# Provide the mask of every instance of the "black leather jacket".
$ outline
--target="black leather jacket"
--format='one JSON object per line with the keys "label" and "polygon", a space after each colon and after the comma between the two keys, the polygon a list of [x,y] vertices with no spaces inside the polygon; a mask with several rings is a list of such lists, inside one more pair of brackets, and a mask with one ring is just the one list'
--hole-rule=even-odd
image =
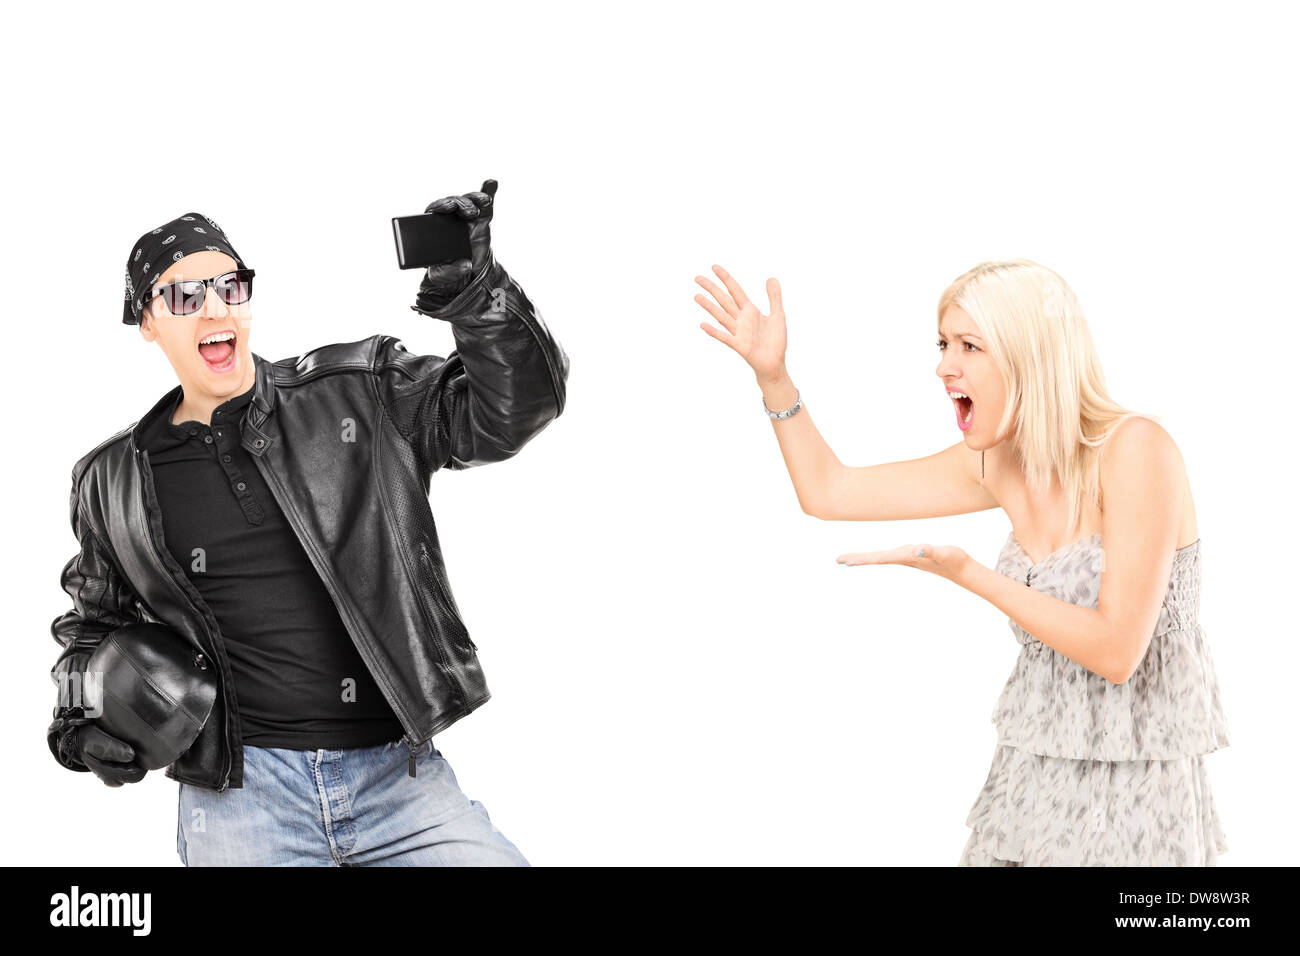
{"label": "black leather jacket", "polygon": [[[509,458],[564,410],[569,362],[528,297],[493,257],[447,307],[425,314],[451,322],[456,348],[447,358],[413,354],[394,336],[377,335],[356,342],[326,346],[273,363],[255,354],[256,383],[243,420],[242,445],[249,451],[320,575],[364,661],[402,724],[413,757],[418,745],[486,702],[491,695],[448,583],[428,498],[431,474],[441,468],[459,469]],[[54,620],[51,631],[64,648],[51,672],[53,679],[81,670],[99,641],[117,626],[142,620],[163,622],[185,636],[199,662],[217,669],[223,691],[194,745],[165,771],[173,779],[215,791],[242,786],[243,753],[229,667],[217,621],[167,549],[147,454],[135,444],[135,422],[91,451],[73,469],[71,520],[81,548],[63,570],[62,583],[75,607]],[[46,735],[52,753],[68,769],[87,770],[79,761],[58,751],[64,718],[77,716],[64,698]],[[178,385],[144,417],[157,413],[179,395]],[[339,443],[350,418],[353,443]]]}

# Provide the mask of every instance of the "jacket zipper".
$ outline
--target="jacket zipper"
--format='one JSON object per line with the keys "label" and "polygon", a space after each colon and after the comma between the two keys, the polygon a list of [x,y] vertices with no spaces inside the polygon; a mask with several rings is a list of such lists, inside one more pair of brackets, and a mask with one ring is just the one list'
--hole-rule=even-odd
{"label": "jacket zipper", "polygon": [[[430,617],[429,612],[423,601],[417,601],[436,650],[443,673],[456,690],[463,703],[467,695],[449,666],[445,648],[442,642],[442,631]],[[409,755],[408,772],[409,776],[416,777],[416,749],[418,745],[414,738],[408,736]],[[381,487],[380,494],[381,504],[384,503],[384,495],[387,491],[386,478],[381,468],[378,472],[378,479]],[[421,539],[421,563],[429,562],[427,544]],[[434,428],[438,424],[435,417]]]}
{"label": "jacket zipper", "polygon": [[[177,587],[186,603],[194,608],[194,603],[180,580],[167,562],[157,542],[153,527],[154,512],[148,503],[153,489],[151,468],[149,464],[147,451],[136,449],[136,457],[141,479],[140,497],[145,521],[147,543],[156,560]],[[210,629],[206,616],[200,608],[195,608],[203,624],[204,633],[211,646],[209,650],[221,668],[224,724],[223,737],[226,745],[218,792],[228,789],[230,771],[233,761],[233,742],[231,738],[231,716],[227,691],[229,684],[229,665],[223,646]]]}
{"label": "jacket zipper", "polygon": [[[443,666],[443,671],[456,685],[462,699],[466,696],[455,680],[448,665],[445,650],[441,641],[441,632],[429,618],[428,613],[422,602],[420,602],[421,611],[426,620],[441,662]],[[408,736],[409,755],[408,772],[409,777],[416,777],[416,752],[417,744]],[[429,558],[426,542],[420,541],[420,562],[422,567],[427,566],[432,572],[432,564]],[[435,573],[435,585],[438,585]]]}
{"label": "jacket zipper", "polygon": [[423,539],[420,543],[420,561],[433,586],[442,600],[444,607],[453,623],[454,627],[471,649],[478,650],[476,646],[470,637],[460,618],[458,609],[450,595],[450,589],[445,586],[443,579],[438,573],[429,553],[429,547]]}
{"label": "jacket zipper", "polygon": [[[263,476],[299,540],[303,545],[340,613],[350,619],[351,611],[345,602],[341,601],[333,578],[329,575],[314,543],[305,532],[291,503],[286,500],[282,484],[272,468],[264,467],[260,459],[255,458],[255,465]],[[413,724],[406,710],[388,686],[388,680],[382,669],[377,666],[373,650],[364,638],[357,639],[360,630],[354,627],[348,629],[353,636],[353,643],[357,646],[378,686],[404,728],[403,740],[407,743],[409,753],[408,776],[416,777],[416,750],[418,745],[410,728]]]}
{"label": "jacket zipper", "polygon": [[[444,673],[455,686],[462,703],[466,701],[468,696],[449,665],[445,647],[442,641],[442,631],[430,617],[429,613],[423,602],[419,602],[421,610],[434,641]],[[443,596],[442,581],[434,569],[427,542],[421,538],[420,543],[420,564],[428,567],[428,572],[433,578],[434,587],[439,591],[439,596]],[[450,608],[450,600],[444,600],[448,617],[454,620],[463,628],[458,613]],[[441,420],[441,403],[435,404],[434,419],[430,427],[436,430]],[[381,471],[380,478],[381,484],[385,481]]]}

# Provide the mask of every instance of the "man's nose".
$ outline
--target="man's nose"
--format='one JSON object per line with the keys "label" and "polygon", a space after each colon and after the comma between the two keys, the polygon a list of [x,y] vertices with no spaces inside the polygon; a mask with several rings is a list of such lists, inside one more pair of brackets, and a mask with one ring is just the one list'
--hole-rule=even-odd
{"label": "man's nose", "polygon": [[205,295],[203,313],[204,317],[217,318],[224,318],[228,313],[227,306],[213,288],[207,287],[205,290]]}

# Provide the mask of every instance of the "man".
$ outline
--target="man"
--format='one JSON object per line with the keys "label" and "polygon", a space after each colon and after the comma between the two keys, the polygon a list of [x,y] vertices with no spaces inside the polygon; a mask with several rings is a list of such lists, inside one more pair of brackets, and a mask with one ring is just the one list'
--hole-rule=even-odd
{"label": "man", "polygon": [[[75,607],[52,622],[52,632],[63,648],[51,676],[67,686],[107,633],[139,621],[162,622],[190,644],[198,666],[215,668],[221,690],[195,743],[165,771],[180,783],[177,851],[187,865],[529,864],[492,824],[482,803],[467,799],[431,737],[487,701],[490,693],[446,578],[428,495],[432,472],[506,460],[563,411],[569,360],[530,300],[496,260],[489,245],[496,183],[489,179],[480,191],[438,200],[425,211],[456,215],[468,224],[472,258],[427,268],[413,310],[451,323],[456,349],[447,357],[413,354],[389,334],[324,347],[273,363],[250,351],[252,275],[216,222],[192,212],[141,236],[128,258],[123,320],[163,350],[180,383],[139,420],[90,451],[74,468],[70,516],[81,550],[66,566],[61,580]],[[143,778],[129,742],[114,739],[75,701],[62,699],[47,735],[51,752],[69,770],[92,771],[111,787]],[[353,277],[344,266],[297,280],[315,294],[358,299]]]}

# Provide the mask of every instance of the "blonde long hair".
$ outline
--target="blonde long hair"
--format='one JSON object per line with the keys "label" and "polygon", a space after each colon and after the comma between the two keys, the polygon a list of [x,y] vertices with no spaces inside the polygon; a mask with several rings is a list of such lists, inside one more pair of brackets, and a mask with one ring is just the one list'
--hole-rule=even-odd
{"label": "blonde long hair", "polygon": [[1101,447],[1119,423],[1133,416],[1159,421],[1158,416],[1129,410],[1111,399],[1089,328],[1075,293],[1060,275],[1045,266],[1026,259],[982,262],[955,279],[939,298],[938,318],[954,303],[970,315],[1006,383],[1007,401],[995,434],[1009,439],[1015,463],[1021,468],[1030,491],[1047,492],[1054,473],[1069,497],[1070,537],[1074,537],[1082,520],[1084,500],[1100,508],[1099,456]]}

